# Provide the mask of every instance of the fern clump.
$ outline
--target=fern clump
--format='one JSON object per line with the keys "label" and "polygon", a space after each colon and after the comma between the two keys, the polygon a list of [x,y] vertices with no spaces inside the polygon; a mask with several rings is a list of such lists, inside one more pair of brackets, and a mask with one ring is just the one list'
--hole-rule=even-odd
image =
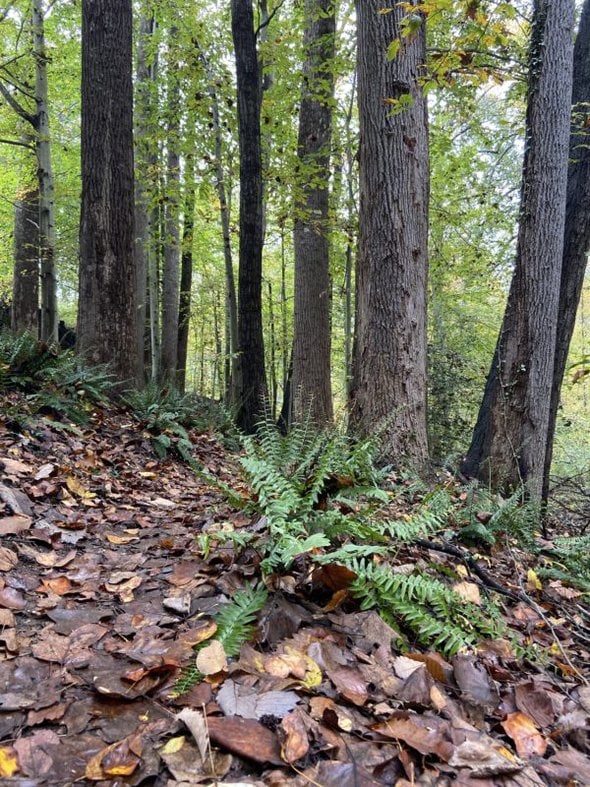
{"label": "fern clump", "polygon": [[501,634],[501,626],[496,622],[497,614],[490,605],[484,609],[475,604],[466,601],[446,585],[424,573],[408,575],[396,574],[388,564],[378,564],[365,560],[353,560],[348,565],[358,576],[351,586],[350,591],[360,601],[362,609],[376,608],[386,621],[395,626],[400,624],[412,634],[419,643],[426,647],[452,655],[461,649],[474,646],[478,640],[489,637],[494,638]]}
{"label": "fern clump", "polygon": [[172,697],[178,697],[185,693],[205,677],[198,669],[196,665],[196,658],[200,650],[209,645],[216,640],[221,643],[226,656],[231,657],[238,655],[243,644],[251,638],[255,631],[255,623],[258,612],[263,608],[267,598],[267,591],[262,587],[251,587],[236,592],[231,602],[224,605],[214,618],[217,625],[216,635],[214,640],[207,640],[195,648],[195,659],[192,665],[185,670],[173,688]]}
{"label": "fern clump", "polygon": [[526,499],[524,489],[517,489],[506,499],[498,499],[492,495],[475,481],[467,489],[466,506],[456,511],[456,518],[462,527],[458,536],[467,544],[480,544],[492,547],[502,532],[525,547],[533,547],[535,530],[538,525],[540,513],[538,504]]}
{"label": "fern clump", "polygon": [[590,534],[578,536],[566,537],[559,537],[554,540],[552,548],[546,548],[542,551],[546,556],[544,565],[538,569],[538,574],[543,578],[558,580],[574,586],[585,592],[590,592]]}

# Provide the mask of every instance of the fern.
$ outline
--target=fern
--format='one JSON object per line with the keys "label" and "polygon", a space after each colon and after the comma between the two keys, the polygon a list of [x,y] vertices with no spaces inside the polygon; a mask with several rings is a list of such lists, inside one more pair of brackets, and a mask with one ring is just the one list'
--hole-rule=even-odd
{"label": "fern", "polygon": [[409,629],[421,644],[450,655],[465,647],[471,647],[481,638],[498,636],[501,628],[495,621],[491,608],[484,610],[474,604],[467,602],[441,582],[424,574],[413,574],[409,576],[394,573],[388,565],[378,565],[367,561],[352,560],[347,564],[358,575],[351,587],[351,593],[360,600],[362,609],[376,608],[387,621],[394,625],[400,622]]}
{"label": "fern", "polygon": [[[467,488],[467,506],[461,511],[457,511],[457,518],[465,524],[458,534],[462,540],[469,544],[484,544],[490,546],[495,544],[498,534],[505,533],[526,547],[532,547],[534,543],[534,532],[539,520],[539,506],[533,502],[526,500],[524,490],[516,489],[511,496],[499,503],[486,489],[475,482]],[[483,510],[491,513],[491,517],[484,523],[478,520],[477,513]]]}
{"label": "fern", "polygon": [[[225,604],[214,618],[217,625],[216,640],[222,644],[225,653],[229,658],[238,655],[243,644],[251,638],[255,630],[255,623],[257,614],[263,607],[267,598],[267,591],[262,587],[255,588],[251,587],[244,590],[236,592],[231,603]],[[183,673],[176,683],[171,694],[174,698],[180,696],[206,677],[196,668],[196,654],[214,640],[207,640],[195,648],[195,661]]]}
{"label": "fern", "polygon": [[559,537],[555,539],[553,548],[543,550],[550,560],[550,564],[540,567],[538,572],[541,577],[560,580],[576,587],[585,592],[590,591],[590,534],[578,536],[568,537]]}

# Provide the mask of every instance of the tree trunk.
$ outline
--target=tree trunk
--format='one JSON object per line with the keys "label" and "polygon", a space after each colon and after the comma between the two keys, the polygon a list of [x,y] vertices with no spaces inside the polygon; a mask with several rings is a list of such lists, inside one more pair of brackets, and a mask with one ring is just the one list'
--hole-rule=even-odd
{"label": "tree trunk", "polygon": [[425,58],[425,35],[424,22],[412,37],[405,38],[396,59],[387,60],[388,46],[402,33],[401,24],[406,13],[401,7],[382,0],[357,0],[358,48],[358,94],[360,125],[360,233],[356,283],[356,326],[350,408],[352,427],[365,434],[381,429],[383,458],[399,466],[423,467],[428,458],[426,415],[426,304],[429,171],[427,105],[419,84]]}
{"label": "tree trunk", "polygon": [[[186,371],[189,327],[191,312],[191,304],[193,269],[193,245],[195,198],[195,172],[194,157],[191,153],[186,159],[184,214],[181,266],[178,339],[177,362],[177,387],[180,392],[184,393],[186,384]],[[188,124],[192,127],[192,122]]]}
{"label": "tree trunk", "polygon": [[[180,215],[179,201],[180,185],[180,158],[179,154],[180,136],[180,86],[175,71],[177,66],[171,62],[168,65],[168,114],[166,197],[164,223],[163,271],[162,284],[162,330],[160,380],[176,384],[177,362],[178,330],[179,325],[180,257],[179,225]],[[170,28],[170,42],[176,38],[177,32],[175,28]]]}
{"label": "tree trunk", "polygon": [[15,203],[14,228],[14,275],[12,293],[11,320],[11,328],[14,333],[28,332],[37,337],[39,328],[39,210],[38,189],[28,188],[20,192]]}
{"label": "tree trunk", "polygon": [[462,469],[465,474],[478,477],[493,488],[510,489],[525,483],[529,495],[538,501],[542,495],[544,465],[549,437],[550,405],[554,362],[565,217],[567,164],[572,82],[573,0],[536,0],[531,35],[526,136],[521,199],[521,213],[515,266],[505,314],[471,445]]}
{"label": "tree trunk", "polygon": [[39,226],[41,271],[41,338],[48,343],[58,343],[57,284],[55,266],[55,220],[54,181],[51,158],[51,142],[49,122],[47,74],[47,58],[45,42],[43,0],[33,0],[32,5],[33,33],[33,50],[35,62],[35,98],[36,104],[35,127],[36,131],[35,144],[38,167],[39,197]]}
{"label": "tree trunk", "polygon": [[574,49],[572,102],[573,108],[573,119],[569,147],[569,159],[563,252],[552,387],[548,437],[544,471],[543,500],[547,499],[555,429],[561,389],[587,265],[587,255],[590,248],[590,147],[588,143],[588,121],[590,117],[590,0],[585,0]]}
{"label": "tree trunk", "polygon": [[[137,53],[135,116],[135,162],[136,166],[135,189],[135,254],[137,277],[138,307],[138,352],[141,365],[147,360],[151,368],[153,362],[151,342],[146,342],[146,332],[148,307],[147,303],[148,295],[147,285],[150,257],[153,253],[151,234],[151,206],[153,199],[153,178],[150,174],[153,170],[157,155],[154,149],[152,118],[156,116],[152,97],[155,88],[156,62],[148,57],[149,43],[155,31],[155,20],[152,14],[140,17]],[[149,347],[149,353],[146,353],[146,343]]]}
{"label": "tree trunk", "polygon": [[239,427],[246,431],[253,431],[263,411],[263,401],[267,391],[265,372],[262,318],[262,262],[263,224],[260,119],[260,83],[252,5],[251,0],[232,0],[232,30],[236,60],[240,162],[240,227],[238,331],[239,371],[239,397],[237,419]]}
{"label": "tree trunk", "polygon": [[299,121],[298,148],[300,183],[297,188],[294,234],[295,276],[293,371],[294,415],[299,420],[309,417],[320,427],[333,421],[331,378],[331,352],[329,244],[329,193],[328,186],[334,85],[333,64],[335,49],[335,10],[333,0],[305,0],[306,28],[304,41],[306,50]]}
{"label": "tree trunk", "polygon": [[131,0],[82,0],[82,198],[80,240],[80,287],[78,313],[78,348],[93,363],[109,363],[119,382],[133,384],[140,378],[137,348],[137,282],[134,255],[134,189],[133,168],[132,7]]}

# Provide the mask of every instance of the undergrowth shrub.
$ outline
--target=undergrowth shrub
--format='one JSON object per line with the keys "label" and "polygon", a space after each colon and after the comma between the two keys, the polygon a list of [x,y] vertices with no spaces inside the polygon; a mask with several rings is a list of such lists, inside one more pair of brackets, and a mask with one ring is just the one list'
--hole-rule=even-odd
{"label": "undergrowth shrub", "polygon": [[490,493],[487,489],[473,481],[465,490],[466,496],[465,504],[457,510],[455,517],[460,528],[458,537],[467,544],[476,545],[493,546],[500,536],[506,536],[524,547],[530,548],[534,547],[534,536],[540,520],[540,510],[539,505],[527,499],[523,490],[518,489],[505,499]]}
{"label": "undergrowth shrub", "polygon": [[578,588],[586,593],[590,592],[590,533],[581,536],[561,537],[553,539],[553,547],[545,547],[542,551],[542,565],[536,570],[540,577],[552,580],[559,580]]}
{"label": "undergrowth shrub", "polygon": [[93,404],[107,401],[113,382],[112,376],[105,366],[89,366],[71,351],[55,349],[28,333],[15,336],[9,333],[1,333],[0,338],[0,391],[18,390],[26,394],[29,414],[49,414],[80,424],[85,423]]}

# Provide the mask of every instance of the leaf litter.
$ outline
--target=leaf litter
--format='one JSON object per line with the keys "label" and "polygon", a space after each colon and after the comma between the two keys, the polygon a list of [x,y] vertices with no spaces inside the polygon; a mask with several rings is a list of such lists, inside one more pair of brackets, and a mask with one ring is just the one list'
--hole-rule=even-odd
{"label": "leaf litter", "polygon": [[[494,578],[515,596],[515,565],[533,602],[503,598],[504,617],[509,629],[542,649],[545,663],[517,660],[509,640],[492,640],[450,659],[428,649],[400,653],[397,633],[373,611],[359,611],[347,595],[351,570],[328,564],[309,570],[309,562],[273,582],[254,637],[234,659],[227,656],[212,617],[235,592],[259,580],[259,558],[254,550],[236,551],[226,544],[203,552],[196,537],[202,532],[260,529],[181,462],[155,459],[149,441],[124,412],[96,408],[86,430],[67,431],[39,418],[28,432],[16,433],[0,419],[0,783],[42,785],[101,784],[176,787],[195,784],[359,786],[406,785],[590,785],[590,697],[587,641],[575,635],[589,618],[584,595],[556,582],[544,588],[523,555],[494,553]],[[483,589],[455,557],[437,555],[422,544],[399,550],[399,570],[434,559],[456,569],[456,591],[468,602],[480,605]],[[212,434],[191,435],[197,460],[229,484],[241,488],[223,446]],[[177,679],[195,659],[203,679],[180,697],[173,692]]]}

